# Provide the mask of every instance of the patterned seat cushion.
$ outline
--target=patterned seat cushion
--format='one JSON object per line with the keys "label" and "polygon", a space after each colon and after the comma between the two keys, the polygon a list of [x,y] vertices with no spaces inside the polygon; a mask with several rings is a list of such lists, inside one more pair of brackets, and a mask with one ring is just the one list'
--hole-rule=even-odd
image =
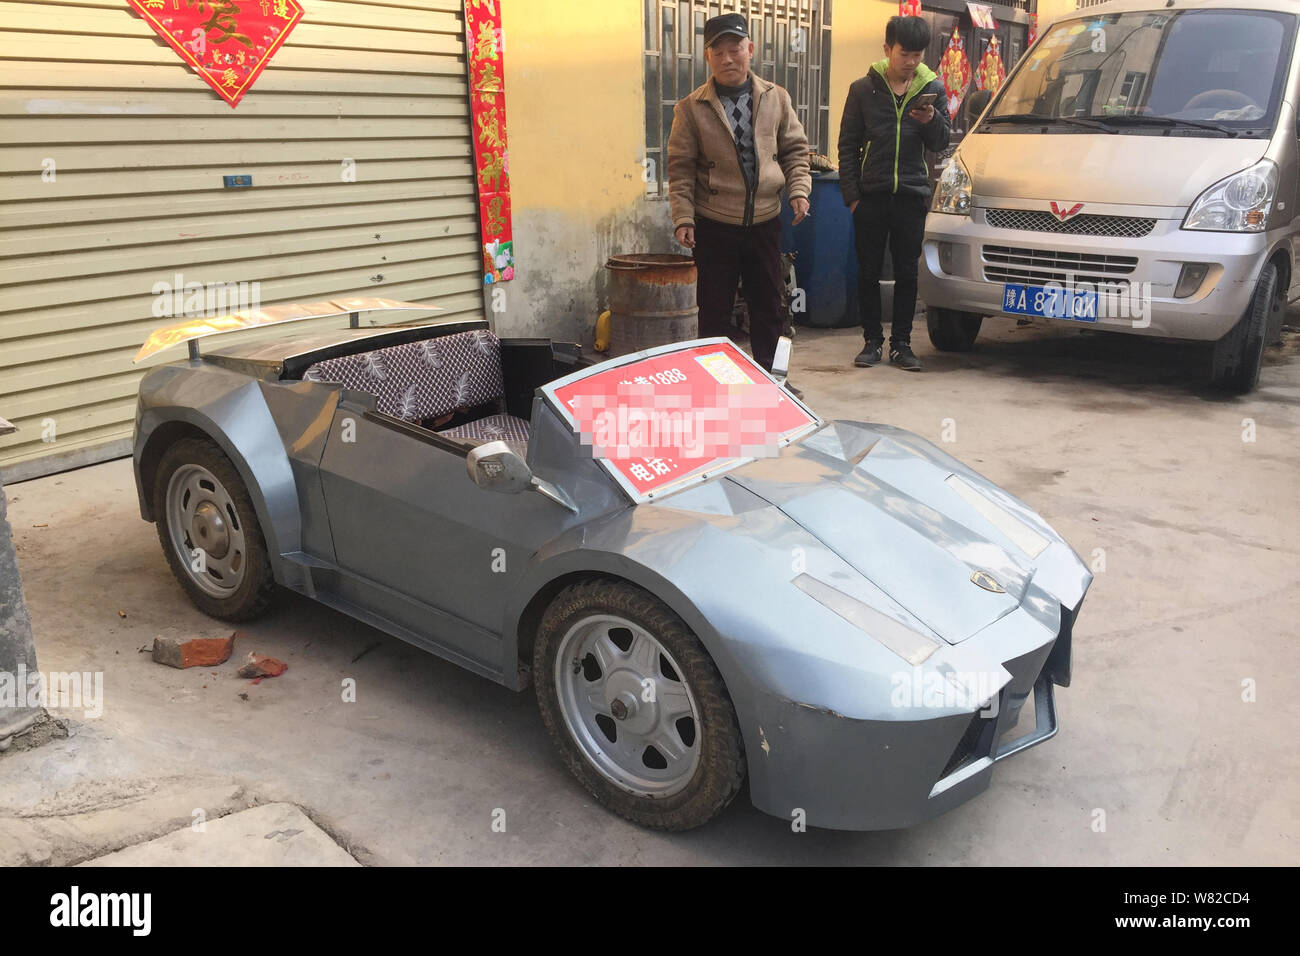
{"label": "patterned seat cushion", "polygon": [[499,440],[506,441],[510,448],[525,458],[529,432],[529,421],[506,414],[491,415],[439,433],[447,437],[473,440],[477,443]]}
{"label": "patterned seat cushion", "polygon": [[320,361],[304,371],[303,380],[336,383],[376,395],[376,408],[380,412],[413,422],[445,415],[459,408],[467,408],[498,400],[504,396],[499,340],[490,332],[482,329]]}

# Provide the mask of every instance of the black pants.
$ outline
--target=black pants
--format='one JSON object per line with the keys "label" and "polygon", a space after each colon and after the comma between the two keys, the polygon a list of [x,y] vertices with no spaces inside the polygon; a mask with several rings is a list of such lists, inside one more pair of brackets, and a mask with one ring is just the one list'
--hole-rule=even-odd
{"label": "black pants", "polygon": [[894,287],[891,345],[909,344],[917,296],[917,279],[928,201],[919,195],[908,193],[870,193],[862,196],[853,215],[858,271],[859,308],[864,338],[869,343],[883,343],[882,312],[879,281],[887,242],[892,256]]}
{"label": "black pants", "polygon": [[783,281],[780,251],[780,217],[746,227],[700,218],[696,219],[694,256],[697,268],[697,298],[700,337],[744,335],[742,331],[730,325],[738,283],[743,278],[750,328],[750,343],[754,359],[767,370],[771,369],[782,324],[782,295]]}

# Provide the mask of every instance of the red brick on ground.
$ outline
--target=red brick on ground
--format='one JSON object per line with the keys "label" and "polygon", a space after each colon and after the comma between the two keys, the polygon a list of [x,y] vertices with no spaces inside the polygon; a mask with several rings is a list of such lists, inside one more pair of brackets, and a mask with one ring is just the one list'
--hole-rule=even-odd
{"label": "red brick on ground", "polygon": [[252,678],[277,677],[287,670],[287,664],[271,657],[250,652],[238,672],[238,676],[245,678]]}
{"label": "red brick on ground", "polygon": [[152,657],[155,662],[182,669],[197,666],[211,667],[223,663],[230,658],[238,631],[225,638],[204,638],[185,640],[174,638],[156,637]]}

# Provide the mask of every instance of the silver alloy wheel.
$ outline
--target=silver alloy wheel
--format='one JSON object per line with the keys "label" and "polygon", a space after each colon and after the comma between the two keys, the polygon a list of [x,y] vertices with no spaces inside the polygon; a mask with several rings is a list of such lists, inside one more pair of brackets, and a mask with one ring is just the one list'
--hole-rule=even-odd
{"label": "silver alloy wheel", "polygon": [[166,494],[167,521],[172,545],[192,580],[205,592],[217,598],[229,598],[242,582],[246,569],[246,552],[243,526],[230,495],[218,479],[208,469],[196,464],[184,464],[171,475]]}
{"label": "silver alloy wheel", "polygon": [[557,652],[554,678],[560,710],[569,732],[589,762],[610,781],[639,796],[662,798],[679,792],[689,784],[700,761],[700,711],[679,666],[664,646],[643,628],[624,618],[602,614],[582,618],[563,636]]}

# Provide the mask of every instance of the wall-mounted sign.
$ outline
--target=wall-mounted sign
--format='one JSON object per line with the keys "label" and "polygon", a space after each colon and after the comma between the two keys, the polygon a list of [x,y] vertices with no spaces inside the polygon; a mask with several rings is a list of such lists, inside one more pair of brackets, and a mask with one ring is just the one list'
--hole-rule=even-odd
{"label": "wall-mounted sign", "polygon": [[223,182],[224,188],[248,188],[252,186],[252,178],[251,174],[239,174],[237,175],[227,175],[223,176]]}
{"label": "wall-mounted sign", "polygon": [[967,2],[967,7],[971,17],[973,25],[982,29],[995,30],[998,26],[993,14],[991,5],[972,2]]}
{"label": "wall-mounted sign", "polygon": [[471,129],[473,134],[480,213],[484,282],[490,284],[513,279],[515,266],[513,252],[503,59],[504,47],[500,0],[465,0],[465,15],[471,100]]}
{"label": "wall-mounted sign", "polygon": [[234,109],[304,14],[299,0],[126,0],[129,4],[178,55]]}

